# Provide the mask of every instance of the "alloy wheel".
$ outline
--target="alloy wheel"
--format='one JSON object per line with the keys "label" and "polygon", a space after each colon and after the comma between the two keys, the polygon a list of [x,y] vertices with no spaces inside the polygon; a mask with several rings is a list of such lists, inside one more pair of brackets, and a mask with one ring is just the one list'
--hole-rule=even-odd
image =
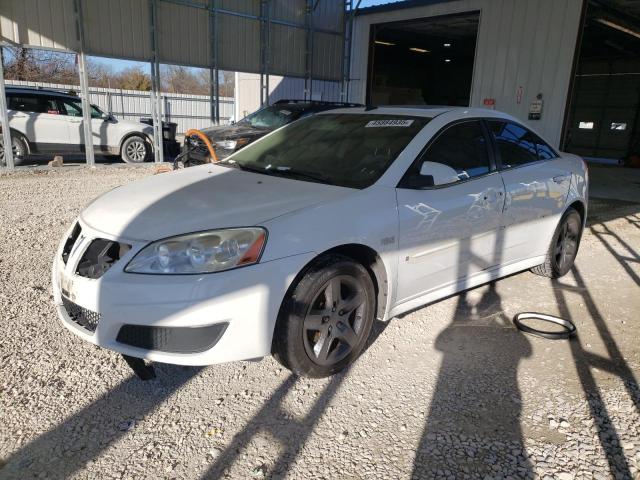
{"label": "alloy wheel", "polygon": [[569,216],[563,223],[554,248],[554,254],[556,265],[559,271],[563,272],[570,267],[577,253],[580,231],[580,225],[576,218]]}
{"label": "alloy wheel", "polygon": [[[14,137],[12,140],[12,149],[14,158],[18,157],[22,155],[21,149],[19,145],[17,140]],[[2,140],[0,143],[0,162],[4,165],[5,162],[5,158],[4,143]]]}
{"label": "alloy wheel", "polygon": [[356,278],[348,275],[341,275],[332,278],[317,292],[306,315],[303,324],[304,345],[307,354],[314,363],[325,366],[333,365],[339,362],[355,349],[361,341],[364,330],[364,316],[366,312],[365,294],[363,289]]}
{"label": "alloy wheel", "polygon": [[146,154],[146,148],[144,142],[141,140],[135,140],[131,142],[126,146],[126,151],[127,157],[131,160],[135,162],[141,162],[145,160]]}

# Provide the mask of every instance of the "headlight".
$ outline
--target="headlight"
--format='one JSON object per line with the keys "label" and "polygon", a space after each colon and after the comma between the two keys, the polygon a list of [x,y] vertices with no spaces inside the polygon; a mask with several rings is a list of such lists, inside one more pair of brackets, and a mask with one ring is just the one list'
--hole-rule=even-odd
{"label": "headlight", "polygon": [[134,273],[157,274],[193,274],[217,272],[257,263],[263,250],[266,239],[266,229],[256,227],[219,230],[182,235],[165,239],[152,243],[141,250],[129,263],[125,268],[125,272]]}
{"label": "headlight", "polygon": [[225,140],[216,142],[216,146],[226,150],[234,150],[247,144],[249,140],[245,138],[241,138],[234,140]]}

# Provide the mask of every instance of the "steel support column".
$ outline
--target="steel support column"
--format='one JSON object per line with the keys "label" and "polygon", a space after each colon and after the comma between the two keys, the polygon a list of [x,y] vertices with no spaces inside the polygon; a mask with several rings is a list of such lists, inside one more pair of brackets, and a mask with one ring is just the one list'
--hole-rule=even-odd
{"label": "steel support column", "polygon": [[261,106],[269,105],[269,95],[270,97],[269,86],[270,56],[270,28],[271,24],[270,5],[270,0],[261,0],[260,9],[260,35],[261,39],[260,76],[260,102]]}
{"label": "steel support column", "polygon": [[350,71],[351,59],[351,54],[354,16],[359,8],[362,0],[358,0],[354,8],[353,4],[353,0],[345,0],[345,5],[343,33],[343,51],[342,72],[341,101],[348,102],[349,92]]}
{"label": "steel support column", "polygon": [[305,14],[305,25],[307,36],[305,62],[305,99],[312,100],[313,86],[313,52],[314,44],[313,39],[314,35],[313,24],[313,12],[315,8],[315,4],[314,0],[307,0]]}
{"label": "steel support column", "polygon": [[160,74],[158,54],[157,9],[157,0],[149,0],[150,16],[150,26],[152,53],[151,70],[152,87],[151,95],[153,130],[153,140],[154,162],[159,163],[164,162],[164,157],[162,135],[162,123],[160,89]]}
{"label": "steel support column", "polygon": [[[14,163],[11,138],[9,124],[5,87],[4,76],[3,55],[0,54],[0,118],[3,136],[5,167],[8,170],[14,170]],[[0,53],[1,51],[2,45],[0,45]]]}
{"label": "steel support column", "polygon": [[220,95],[219,88],[218,50],[218,9],[217,0],[209,0],[208,4],[209,16],[209,23],[210,53],[211,57],[210,62],[210,98],[211,106],[210,111],[211,121],[218,125],[220,121],[220,106],[219,99]]}
{"label": "steel support column", "polygon": [[83,117],[82,126],[83,131],[84,147],[86,158],[86,164],[93,167],[95,163],[91,115],[91,107],[89,89],[89,81],[87,67],[86,56],[84,50],[84,30],[83,19],[80,0],[75,0],[74,4],[74,8],[76,20],[76,26],[77,38],[79,46],[79,52],[77,55],[77,61],[79,73]]}

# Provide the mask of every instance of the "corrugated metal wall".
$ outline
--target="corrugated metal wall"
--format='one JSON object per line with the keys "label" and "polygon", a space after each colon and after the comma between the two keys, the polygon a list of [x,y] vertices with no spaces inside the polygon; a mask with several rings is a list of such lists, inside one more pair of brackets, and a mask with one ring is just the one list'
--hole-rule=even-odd
{"label": "corrugated metal wall", "polygon": [[[161,99],[163,120],[178,123],[177,131],[181,133],[190,128],[204,128],[212,125],[210,118],[210,102],[208,96],[166,93],[161,93]],[[117,118],[121,119],[138,121],[140,117],[151,117],[151,101],[149,93],[140,91],[103,88],[90,88],[90,101],[106,111],[110,111]],[[33,86],[61,90],[67,92],[71,90],[79,91],[79,86],[36,82],[29,82],[8,80],[6,85],[16,85]],[[220,97],[220,115],[222,123],[227,123],[234,115],[234,99],[229,97]]]}
{"label": "corrugated metal wall", "polygon": [[82,0],[82,6],[85,29],[85,40],[86,50],[92,54],[139,60],[145,60],[151,58],[151,44],[149,19],[149,0],[112,0],[106,1]]}
{"label": "corrugated metal wall", "polygon": [[[364,102],[366,93],[369,35],[371,24],[474,11],[481,11],[471,95],[471,106],[481,107],[485,98],[496,99],[496,109],[512,114],[527,123],[555,145],[559,144],[575,48],[579,27],[582,0],[461,0],[414,8],[357,16],[354,25],[350,90],[349,97],[350,101]],[[527,121],[528,107],[538,93],[542,93],[544,102],[542,119],[537,121]],[[517,90],[522,87],[522,101],[517,103]]]}
{"label": "corrugated metal wall", "polygon": [[2,39],[15,44],[25,44],[49,48],[53,48],[65,50],[76,50],[78,46],[77,41],[73,0],[1,0],[0,5],[0,31],[2,35]]}
{"label": "corrugated metal wall", "polygon": [[[86,54],[144,61],[152,61],[150,6],[149,0],[81,0]],[[157,26],[158,56],[159,62],[206,68],[214,66],[210,40],[214,35],[208,0],[157,0]],[[39,47],[78,51],[73,0],[0,0],[0,31],[2,39],[11,43]],[[262,70],[261,57],[261,29],[268,23],[261,20],[261,0],[217,0],[219,10],[215,22],[218,26],[218,69],[258,73]],[[267,55],[270,73],[291,76],[306,76],[307,29],[307,0],[271,0],[270,7],[270,50]],[[314,33],[313,46],[313,73],[318,79],[341,80],[342,37],[344,8],[344,0],[323,0],[318,2],[311,16]]]}

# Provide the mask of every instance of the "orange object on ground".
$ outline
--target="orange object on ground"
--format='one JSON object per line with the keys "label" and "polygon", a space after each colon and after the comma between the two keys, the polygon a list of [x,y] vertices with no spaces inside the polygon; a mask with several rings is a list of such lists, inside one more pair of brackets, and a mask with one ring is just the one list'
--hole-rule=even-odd
{"label": "orange object on ground", "polygon": [[196,129],[190,129],[185,133],[185,137],[196,136],[203,141],[207,148],[210,154],[212,163],[217,163],[218,159],[214,148],[209,139],[204,133]]}

